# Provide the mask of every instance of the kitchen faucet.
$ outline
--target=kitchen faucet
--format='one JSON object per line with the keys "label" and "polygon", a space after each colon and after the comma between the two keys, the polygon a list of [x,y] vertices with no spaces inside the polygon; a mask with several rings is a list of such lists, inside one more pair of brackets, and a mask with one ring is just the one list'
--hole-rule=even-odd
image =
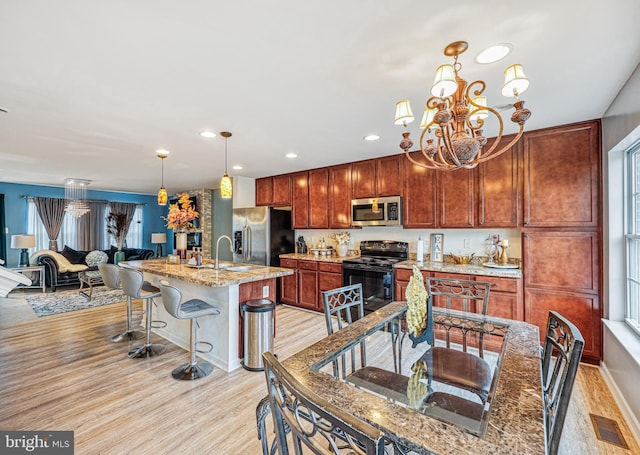
{"label": "kitchen faucet", "polygon": [[219,254],[218,256],[219,249],[219,245],[220,241],[224,238],[228,240],[229,242],[230,247],[230,251],[232,254],[234,253],[233,248],[233,243],[230,237],[226,235],[221,235],[218,239],[216,243],[215,265],[215,269],[219,269]]}

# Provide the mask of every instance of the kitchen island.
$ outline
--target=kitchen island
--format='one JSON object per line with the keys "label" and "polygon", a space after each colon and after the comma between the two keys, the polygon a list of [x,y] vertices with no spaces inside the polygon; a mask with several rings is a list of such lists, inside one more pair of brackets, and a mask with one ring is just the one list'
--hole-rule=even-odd
{"label": "kitchen island", "polygon": [[[228,372],[240,367],[240,320],[239,307],[241,302],[251,299],[264,297],[275,300],[275,289],[276,279],[294,273],[288,269],[247,264],[233,264],[220,260],[220,269],[214,269],[212,261],[205,260],[202,267],[197,268],[182,264],[169,264],[165,259],[121,262],[120,266],[143,272],[145,280],[157,286],[159,281],[164,279],[181,291],[184,300],[198,298],[220,308],[220,315],[198,318],[199,326],[198,334],[199,340],[213,344],[213,351],[199,355],[221,369]],[[167,326],[153,331],[183,349],[189,349],[190,324],[188,320],[177,320],[165,311],[161,298],[157,298],[158,307],[154,311],[153,319],[165,321]]]}

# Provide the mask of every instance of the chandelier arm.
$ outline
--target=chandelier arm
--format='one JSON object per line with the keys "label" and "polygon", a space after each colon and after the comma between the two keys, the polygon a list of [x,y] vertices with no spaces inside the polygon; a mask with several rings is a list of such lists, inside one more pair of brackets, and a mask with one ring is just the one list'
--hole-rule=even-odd
{"label": "chandelier arm", "polygon": [[[426,127],[421,134],[420,139],[420,151],[425,159],[431,164],[425,165],[412,160],[416,165],[429,169],[434,169],[436,170],[443,169],[443,166],[446,166],[446,170],[450,170],[450,167],[455,169],[455,166],[452,166],[444,160],[442,156],[440,156],[441,162],[437,161],[426,152],[426,148],[424,146],[424,137],[428,130]],[[439,150],[440,148],[440,138],[438,138],[438,144],[436,149]]]}
{"label": "chandelier arm", "polygon": [[497,157],[505,152],[510,149],[519,140],[522,135],[524,131],[524,124],[521,124],[518,132],[514,138],[507,144],[502,148],[496,152],[491,153],[498,141],[497,137],[494,145],[483,157],[479,157],[476,161],[477,163],[481,163]]}
{"label": "chandelier arm", "polygon": [[438,153],[443,161],[448,164],[450,164],[446,160],[442,154],[442,148],[446,148],[447,156],[454,162],[452,163],[458,167],[462,167],[462,165],[455,154],[451,140],[451,132],[450,130],[451,126],[449,122],[446,126],[446,131],[443,131],[442,138],[444,143],[444,147],[438,147]]}

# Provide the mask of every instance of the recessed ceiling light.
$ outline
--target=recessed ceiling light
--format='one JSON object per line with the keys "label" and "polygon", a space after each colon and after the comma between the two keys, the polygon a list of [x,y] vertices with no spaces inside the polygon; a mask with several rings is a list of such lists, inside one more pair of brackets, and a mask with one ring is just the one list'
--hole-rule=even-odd
{"label": "recessed ceiling light", "polygon": [[367,141],[375,141],[380,139],[380,136],[376,134],[370,134],[366,136],[364,136],[364,140]]}
{"label": "recessed ceiling light", "polygon": [[212,138],[216,137],[216,134],[212,132],[208,131],[203,131],[199,134],[203,137],[208,138]]}
{"label": "recessed ceiling light", "polygon": [[287,156],[285,157],[290,158],[296,158],[299,156],[295,153],[289,153],[285,155]]}
{"label": "recessed ceiling light", "polygon": [[478,54],[475,59],[476,62],[482,64],[494,63],[506,57],[511,51],[513,46],[508,43],[501,43],[487,48]]}
{"label": "recessed ceiling light", "polygon": [[239,165],[236,165],[232,166],[232,169],[236,170],[240,170],[244,168],[243,167]]}

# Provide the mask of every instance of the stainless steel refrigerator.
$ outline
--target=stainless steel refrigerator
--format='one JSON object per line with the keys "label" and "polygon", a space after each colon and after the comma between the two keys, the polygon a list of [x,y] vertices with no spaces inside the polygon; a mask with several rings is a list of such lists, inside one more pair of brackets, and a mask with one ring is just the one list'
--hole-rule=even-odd
{"label": "stainless steel refrigerator", "polygon": [[261,265],[280,266],[279,254],[295,252],[295,240],[291,220],[291,210],[265,207],[258,207],[254,208],[233,209],[233,221],[234,261]]}

